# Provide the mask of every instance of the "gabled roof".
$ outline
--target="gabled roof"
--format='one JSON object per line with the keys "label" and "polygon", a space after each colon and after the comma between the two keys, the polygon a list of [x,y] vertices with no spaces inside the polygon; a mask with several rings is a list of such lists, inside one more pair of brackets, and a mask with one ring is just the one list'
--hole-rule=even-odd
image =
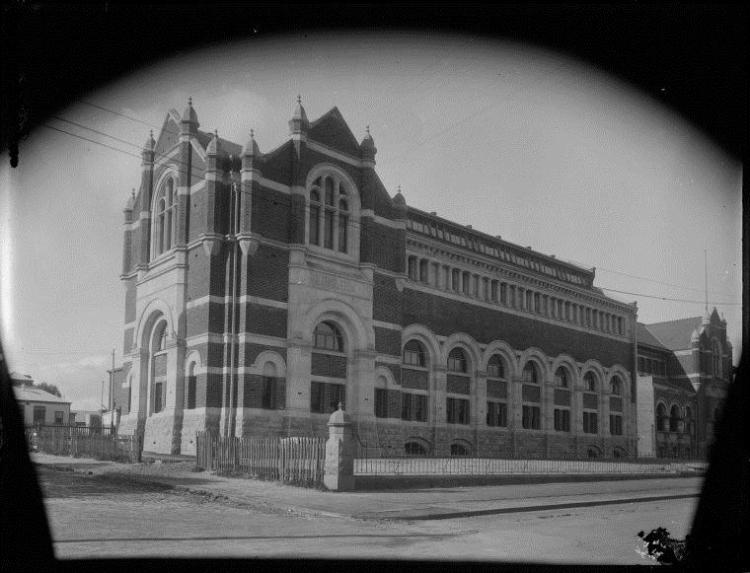
{"label": "gabled roof", "polygon": [[[221,155],[232,155],[237,158],[242,157],[242,146],[223,138],[224,137],[219,136],[219,146],[221,151]],[[206,149],[209,143],[213,138],[213,134],[197,130],[197,138],[202,148]]]}
{"label": "gabled roof", "polygon": [[359,144],[337,107],[333,108],[316,120],[310,123],[308,134],[308,138],[314,141],[325,145],[333,149],[341,151],[358,158],[360,155],[360,149]]}
{"label": "gabled roof", "polygon": [[647,325],[639,322],[637,324],[637,344],[642,344],[650,346],[661,349],[666,351],[670,349],[668,349],[657,339],[654,336],[648,329]]}
{"label": "gabled roof", "polygon": [[36,387],[24,386],[14,386],[14,390],[17,401],[42,402],[66,404],[70,404],[70,401],[64,399]]}
{"label": "gabled roof", "polygon": [[672,350],[690,349],[691,345],[691,336],[694,330],[700,329],[702,322],[702,317],[698,316],[681,319],[645,325],[649,332],[666,348]]}

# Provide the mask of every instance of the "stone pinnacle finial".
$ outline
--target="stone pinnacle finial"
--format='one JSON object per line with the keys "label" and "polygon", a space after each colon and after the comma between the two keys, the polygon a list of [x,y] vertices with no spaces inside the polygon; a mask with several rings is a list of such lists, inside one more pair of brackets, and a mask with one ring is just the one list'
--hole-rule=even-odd
{"label": "stone pinnacle finial", "polygon": [[338,406],[338,410],[343,410],[342,402],[339,401]]}
{"label": "stone pinnacle finial", "polygon": [[297,99],[298,104],[301,104],[301,96],[302,95],[298,94]]}
{"label": "stone pinnacle finial", "polygon": [[250,138],[253,139],[254,139],[254,131],[251,127],[250,134]]}
{"label": "stone pinnacle finial", "polygon": [[368,124],[366,127],[366,132],[369,137],[370,134],[370,127]]}
{"label": "stone pinnacle finial", "polygon": [[189,96],[188,100],[188,104],[191,108],[192,106],[192,98],[193,97]]}

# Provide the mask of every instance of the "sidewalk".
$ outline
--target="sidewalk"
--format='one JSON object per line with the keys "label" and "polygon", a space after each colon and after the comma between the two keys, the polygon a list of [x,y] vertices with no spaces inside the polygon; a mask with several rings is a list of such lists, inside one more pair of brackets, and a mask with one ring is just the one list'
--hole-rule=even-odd
{"label": "sidewalk", "polygon": [[368,519],[411,520],[440,519],[601,505],[608,504],[691,497],[699,495],[702,482],[700,477],[677,477],[628,480],[473,486],[337,493],[284,485],[277,482],[216,476],[207,471],[195,472],[193,462],[138,464],[125,464],[81,458],[73,458],[34,453],[31,458],[36,464],[114,480],[145,481],[171,486],[174,491],[198,495],[236,506],[243,506],[262,511]]}

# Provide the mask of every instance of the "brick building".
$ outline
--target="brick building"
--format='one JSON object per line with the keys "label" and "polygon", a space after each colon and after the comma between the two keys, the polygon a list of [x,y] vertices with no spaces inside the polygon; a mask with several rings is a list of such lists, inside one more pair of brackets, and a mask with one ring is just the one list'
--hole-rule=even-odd
{"label": "brick building", "polygon": [[637,338],[638,357],[637,368],[637,400],[638,454],[643,457],[682,458],[705,457],[712,441],[715,423],[718,419],[732,376],[732,347],[726,335],[726,323],[714,308],[713,312],[700,316],[647,325],[638,323]]}
{"label": "brick building", "polygon": [[244,147],[200,130],[191,101],[182,115],[170,110],[157,140],[149,137],[142,152],[141,185],[125,208],[124,255],[125,314],[121,433],[144,431],[144,450],[167,453],[194,453],[196,431],[207,429],[230,435],[325,434],[328,414],[341,401],[352,417],[361,447],[374,456],[392,453],[545,457],[633,457],[637,451],[635,349],[637,307],[607,297],[594,284],[594,272],[408,206],[400,191],[391,198],[375,171],[376,147],[369,131],[359,143],[335,107],[311,123],[299,101],[289,125],[290,138],[277,148],[262,154],[252,134]]}

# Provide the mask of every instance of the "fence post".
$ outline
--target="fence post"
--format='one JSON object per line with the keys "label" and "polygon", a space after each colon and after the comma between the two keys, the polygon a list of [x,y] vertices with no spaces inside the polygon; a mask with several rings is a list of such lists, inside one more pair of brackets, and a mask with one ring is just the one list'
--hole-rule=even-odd
{"label": "fence post", "polygon": [[354,489],[354,477],[353,473],[354,459],[354,441],[351,422],[349,417],[343,410],[340,402],[339,409],[331,415],[327,425],[329,429],[329,437],[326,443],[326,450],[324,484],[330,491],[350,491]]}

